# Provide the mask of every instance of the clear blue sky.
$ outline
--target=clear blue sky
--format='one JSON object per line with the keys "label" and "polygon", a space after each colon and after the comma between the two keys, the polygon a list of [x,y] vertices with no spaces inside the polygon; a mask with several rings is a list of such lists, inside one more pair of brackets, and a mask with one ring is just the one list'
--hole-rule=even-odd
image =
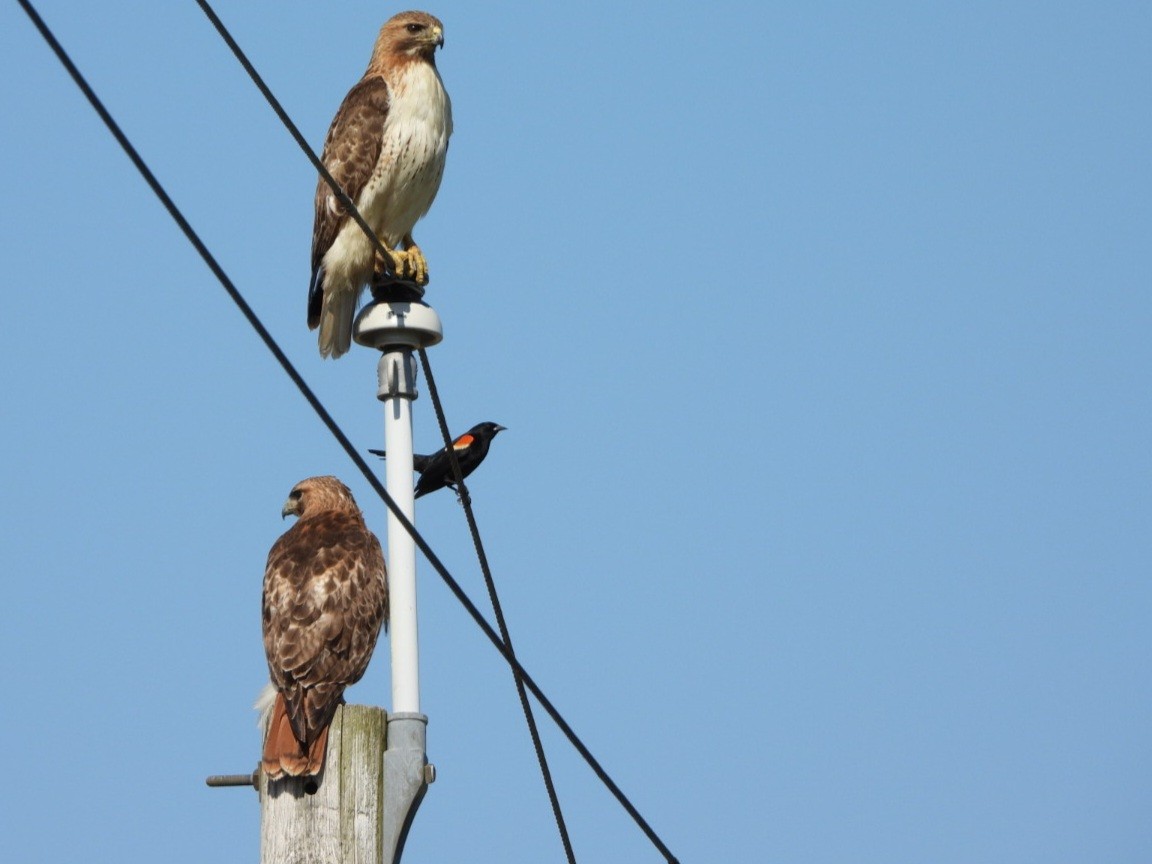
{"label": "clear blue sky", "polygon": [[[452,427],[492,419],[509,427],[470,486],[515,641],[526,665],[682,862],[894,863],[1152,861],[1152,703],[1148,683],[1152,594],[1152,6],[1145,2],[445,3],[441,69],[455,104],[456,129],[440,199],[418,230],[447,339],[431,355]],[[252,770],[259,750],[251,701],[266,678],[258,614],[263,565],[287,490],[306,475],[339,474],[382,532],[384,509],[260,344],[13,2],[0,3],[0,123],[6,167],[1,204],[8,322],[0,346],[5,404],[0,465],[3,783],[0,806],[6,860],[24,862],[257,860],[259,807],[250,790],[206,790],[205,775]],[[315,174],[193,2],[39,0],[38,7],[205,241],[355,442],[382,446],[372,352],[322,364],[304,317]],[[438,776],[413,827],[405,861],[563,861],[509,672],[428,566],[420,572],[424,704]],[[338,102],[364,69],[377,26],[400,7],[364,2],[218,0],[217,9],[309,139],[318,147]],[[660,857],[546,720],[544,735],[580,862],[657,862]],[[421,502],[417,523],[474,599],[485,600],[460,507],[444,492]],[[388,705],[387,646],[349,700]],[[427,397],[415,404],[418,450],[437,446],[436,424]]]}

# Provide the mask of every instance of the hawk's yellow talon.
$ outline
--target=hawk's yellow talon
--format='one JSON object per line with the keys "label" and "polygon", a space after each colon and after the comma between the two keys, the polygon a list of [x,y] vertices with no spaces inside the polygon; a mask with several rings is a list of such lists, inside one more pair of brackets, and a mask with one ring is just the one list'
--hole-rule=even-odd
{"label": "hawk's yellow talon", "polygon": [[389,250],[389,260],[386,260],[378,249],[375,255],[375,269],[378,275],[390,270],[397,279],[413,281],[422,286],[428,283],[428,271],[426,259],[419,247],[413,245],[406,249],[399,249]]}
{"label": "hawk's yellow talon", "polygon": [[418,246],[410,245],[406,252],[413,280],[420,285],[426,285],[428,281],[428,271],[426,259]]}

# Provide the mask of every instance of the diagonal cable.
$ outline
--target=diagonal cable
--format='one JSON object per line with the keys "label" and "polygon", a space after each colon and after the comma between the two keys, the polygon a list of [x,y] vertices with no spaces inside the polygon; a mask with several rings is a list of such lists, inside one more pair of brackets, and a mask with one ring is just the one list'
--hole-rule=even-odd
{"label": "diagonal cable", "polygon": [[[458,491],[502,639],[510,654],[513,650],[509,632],[472,508],[470,496],[465,485],[463,476],[439,397],[426,350],[421,346],[419,353],[440,429],[449,458]],[[513,673],[518,695],[527,724],[568,862],[574,864],[576,860],[559,800],[531,706],[526,693],[524,683],[518,672],[514,668]]]}
{"label": "diagonal cable", "polygon": [[[331,189],[346,212],[362,230],[377,251],[383,253],[383,262],[393,262],[392,256],[360,213],[353,202],[310,146],[299,129],[291,119],[212,8],[205,0],[195,0],[231,50],[291,135],[309,158],[315,168]],[[396,278],[393,269],[388,266],[383,275],[389,279]],[[424,290],[417,288],[421,296]]]}
{"label": "diagonal cable", "polygon": [[415,544],[484,634],[514,671],[596,775],[670,864],[679,864],[676,858],[602,766],[492,627],[396,503],[335,421],[283,352],[115,121],[29,0],[16,0],[149,186],[264,343],[376,493],[413,539]]}

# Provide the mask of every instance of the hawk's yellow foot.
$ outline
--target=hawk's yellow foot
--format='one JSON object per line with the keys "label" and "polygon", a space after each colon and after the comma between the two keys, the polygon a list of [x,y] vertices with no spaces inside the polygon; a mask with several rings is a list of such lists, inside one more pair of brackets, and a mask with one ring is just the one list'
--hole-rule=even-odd
{"label": "hawk's yellow foot", "polygon": [[386,263],[378,250],[375,257],[375,268],[378,273],[384,272],[386,268],[392,270],[396,278],[413,281],[420,285],[426,285],[428,280],[426,260],[418,247],[412,246],[405,250],[396,249],[389,252],[390,260]]}
{"label": "hawk's yellow foot", "polygon": [[426,260],[420,248],[413,243],[409,243],[404,253],[405,257],[405,267],[408,277],[421,286],[428,284],[428,269]]}

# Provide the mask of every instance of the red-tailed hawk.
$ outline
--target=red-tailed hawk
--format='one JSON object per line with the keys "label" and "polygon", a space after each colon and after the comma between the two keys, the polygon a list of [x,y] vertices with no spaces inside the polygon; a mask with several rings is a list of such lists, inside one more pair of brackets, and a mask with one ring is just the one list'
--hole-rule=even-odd
{"label": "red-tailed hawk", "polygon": [[263,586],[263,635],[272,686],[277,690],[266,735],[261,768],[271,778],[319,774],[323,767],[329,726],[346,687],[358,681],[366,670],[382,625],[387,626],[388,592],[385,566],[380,543],[367,526],[350,490],[333,476],[304,479],[293,488],[281,514],[296,514],[299,520],[275,542],[269,554]]}
{"label": "red-tailed hawk", "polygon": [[[388,20],[380,30],[368,68],[360,82],[347,94],[332,123],[323,148],[322,161],[390,253],[396,276],[427,284],[427,262],[411,236],[414,225],[428,211],[440,186],[452,127],[451,104],[433,59],[436,48],[443,45],[443,27],[438,19],[424,12],[403,12]],[[376,250],[357,223],[347,213],[323,177],[317,185],[308,310],[309,329],[319,328],[319,347],[322,357],[340,357],[350,348],[353,320],[360,292],[372,279],[376,263]]]}

